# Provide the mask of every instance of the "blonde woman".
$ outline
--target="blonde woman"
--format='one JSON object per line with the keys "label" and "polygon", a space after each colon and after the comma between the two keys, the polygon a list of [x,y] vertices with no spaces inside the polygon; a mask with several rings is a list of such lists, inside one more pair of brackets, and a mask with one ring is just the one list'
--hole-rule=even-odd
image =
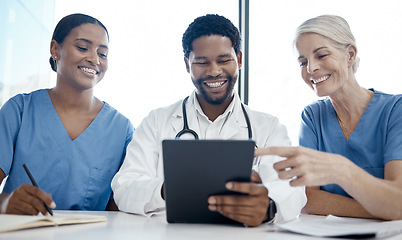
{"label": "blonde woman", "polygon": [[257,149],[256,156],[267,154],[283,156],[285,160],[274,165],[281,179],[292,179],[291,186],[305,185],[308,201],[303,211],[311,214],[388,219],[386,220],[402,219],[402,96],[388,94],[372,89],[366,89],[360,86],[355,77],[359,61],[356,42],[347,22],[339,16],[325,15],[305,21],[297,30],[295,41],[302,78],[320,97],[326,96],[327,98],[315,102],[307,106],[303,111],[301,129],[299,138],[301,147]]}

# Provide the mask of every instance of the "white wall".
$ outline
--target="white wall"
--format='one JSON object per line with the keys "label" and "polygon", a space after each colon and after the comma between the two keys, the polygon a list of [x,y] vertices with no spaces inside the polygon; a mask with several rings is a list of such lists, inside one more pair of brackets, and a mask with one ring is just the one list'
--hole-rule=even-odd
{"label": "white wall", "polygon": [[402,82],[400,76],[400,70],[402,63],[402,16],[400,11],[402,7],[402,1],[398,0],[379,1],[375,0],[339,0],[335,1],[317,0],[305,0],[301,1],[289,0],[278,1],[250,0],[250,93],[249,106],[255,109],[271,113],[279,117],[282,123],[286,124],[293,145],[297,145],[301,112],[304,106],[318,99],[313,91],[302,81],[296,53],[292,47],[295,30],[301,23],[310,18],[325,14],[333,14],[341,16],[347,20],[356,39],[360,60],[360,66],[356,74],[357,81],[364,87],[378,90],[389,93],[402,93]]}
{"label": "white wall", "polygon": [[210,13],[215,13],[226,16],[238,26],[238,0],[205,0],[201,1],[185,0],[156,0],[142,1],[122,0],[118,1],[100,0],[74,0],[68,1],[56,0],[56,23],[62,17],[68,14],[79,12],[96,17],[105,24],[108,29],[110,37],[109,54],[109,69],[103,80],[95,89],[96,96],[110,104],[129,118],[136,128],[142,120],[154,108],[168,105],[181,99],[190,94],[194,88],[185,67],[181,42],[182,36],[187,27],[196,17]]}

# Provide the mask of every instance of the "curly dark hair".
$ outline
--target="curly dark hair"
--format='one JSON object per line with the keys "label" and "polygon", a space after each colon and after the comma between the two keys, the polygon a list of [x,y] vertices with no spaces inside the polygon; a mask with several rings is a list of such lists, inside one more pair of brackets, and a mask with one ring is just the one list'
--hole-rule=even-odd
{"label": "curly dark hair", "polygon": [[193,41],[203,36],[217,35],[221,35],[230,39],[237,56],[240,53],[241,39],[239,31],[233,24],[230,20],[222,16],[215,14],[207,14],[207,15],[196,18],[188,27],[184,34],[182,38],[182,44],[184,55],[187,59],[191,51],[193,50],[192,45]]}

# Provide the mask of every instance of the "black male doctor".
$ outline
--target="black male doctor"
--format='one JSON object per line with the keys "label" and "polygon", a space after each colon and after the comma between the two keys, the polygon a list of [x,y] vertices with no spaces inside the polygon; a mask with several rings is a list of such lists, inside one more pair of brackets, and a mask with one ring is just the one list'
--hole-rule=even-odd
{"label": "black male doctor", "polygon": [[[182,40],[186,68],[196,89],[188,97],[169,106],[151,111],[134,133],[132,141],[128,146],[125,160],[121,168],[112,181],[115,200],[120,210],[127,212],[151,216],[154,212],[166,210],[163,192],[164,177],[161,140],[179,137],[183,138],[216,139],[253,139],[258,147],[277,146],[290,146],[290,141],[285,127],[279,123],[277,118],[268,114],[254,111],[243,105],[234,89],[242,63],[242,54],[240,50],[240,37],[238,29],[227,19],[218,15],[206,15],[196,19],[189,26],[185,32]],[[288,182],[279,179],[272,163],[280,160],[274,156],[265,156],[254,161],[252,181],[248,183],[231,182],[225,186],[233,191],[248,193],[247,195],[211,196],[208,200],[210,210],[219,212],[225,216],[249,226],[257,226],[264,222],[282,222],[296,218],[307,201],[303,187],[291,187]],[[185,134],[179,133],[184,129]]]}

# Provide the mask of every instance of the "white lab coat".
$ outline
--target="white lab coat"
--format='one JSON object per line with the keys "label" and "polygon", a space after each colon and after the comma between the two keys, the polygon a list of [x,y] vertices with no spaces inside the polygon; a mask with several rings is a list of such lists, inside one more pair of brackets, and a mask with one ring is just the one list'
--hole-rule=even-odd
{"label": "white lab coat", "polygon": [[[161,188],[164,181],[162,151],[161,143],[163,139],[173,139],[183,127],[182,99],[174,104],[167,107],[154,110],[146,117],[134,132],[132,142],[128,145],[125,161],[112,181],[112,187],[116,203],[120,210],[127,212],[149,216],[155,212],[165,210],[165,202],[161,196]],[[269,197],[275,201],[277,208],[277,213],[275,217],[275,222],[281,222],[291,220],[297,217],[307,200],[304,187],[291,187],[288,181],[280,180],[276,172],[273,168],[273,163],[281,159],[274,156],[265,156],[255,160],[254,168],[259,174],[269,193]],[[279,123],[277,118],[265,113],[254,111],[245,106],[252,126],[253,139],[258,147],[275,146],[290,146],[290,141],[285,127]],[[235,92],[233,113],[228,118],[218,135],[220,139],[248,139],[248,129],[238,96]],[[195,105],[195,92],[193,92],[186,104],[187,115],[189,128],[200,134]]]}

